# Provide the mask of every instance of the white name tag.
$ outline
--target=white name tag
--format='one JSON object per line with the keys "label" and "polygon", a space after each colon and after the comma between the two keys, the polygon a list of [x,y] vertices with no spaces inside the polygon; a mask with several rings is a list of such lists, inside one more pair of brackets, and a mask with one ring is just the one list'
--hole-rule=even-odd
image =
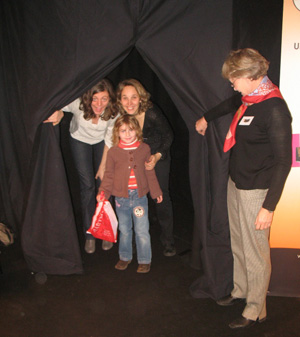
{"label": "white name tag", "polygon": [[251,123],[254,118],[254,116],[243,116],[240,122],[239,121],[239,125],[243,125],[247,126],[251,124]]}

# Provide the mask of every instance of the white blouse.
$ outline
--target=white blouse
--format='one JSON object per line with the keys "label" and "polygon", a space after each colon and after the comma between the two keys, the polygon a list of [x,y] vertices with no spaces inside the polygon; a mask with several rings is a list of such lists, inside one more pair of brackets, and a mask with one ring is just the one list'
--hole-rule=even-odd
{"label": "white blouse", "polygon": [[112,145],[112,130],[115,122],[118,116],[113,119],[109,119],[108,121],[105,121],[100,118],[99,117],[98,124],[93,124],[91,119],[86,121],[83,116],[83,111],[79,109],[80,101],[79,97],[77,99],[62,109],[64,111],[71,112],[73,115],[70,125],[70,133],[73,138],[80,141],[91,145],[96,144],[104,140],[106,145],[110,148]]}

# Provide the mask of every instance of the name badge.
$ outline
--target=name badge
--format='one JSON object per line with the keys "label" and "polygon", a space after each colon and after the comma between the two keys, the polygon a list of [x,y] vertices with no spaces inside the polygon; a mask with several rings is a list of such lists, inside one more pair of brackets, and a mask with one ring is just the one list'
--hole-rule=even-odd
{"label": "name badge", "polygon": [[254,116],[243,116],[240,122],[239,121],[239,125],[249,126],[254,118]]}

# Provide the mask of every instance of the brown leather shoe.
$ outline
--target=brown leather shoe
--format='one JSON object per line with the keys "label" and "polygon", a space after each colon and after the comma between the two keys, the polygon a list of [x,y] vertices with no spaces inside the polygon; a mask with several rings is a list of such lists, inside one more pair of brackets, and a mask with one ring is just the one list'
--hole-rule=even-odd
{"label": "brown leather shoe", "polygon": [[139,264],[138,266],[137,273],[147,273],[151,270],[150,269],[151,264]]}
{"label": "brown leather shoe", "polygon": [[119,270],[123,270],[127,269],[128,266],[131,262],[131,260],[127,261],[119,260],[117,264],[115,265],[115,269]]}

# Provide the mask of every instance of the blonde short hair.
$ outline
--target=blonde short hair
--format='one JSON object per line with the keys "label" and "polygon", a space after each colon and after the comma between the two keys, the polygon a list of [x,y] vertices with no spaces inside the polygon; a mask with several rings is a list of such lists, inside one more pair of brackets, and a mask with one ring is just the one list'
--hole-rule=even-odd
{"label": "blonde short hair", "polygon": [[245,48],[234,51],[231,51],[224,63],[222,69],[222,76],[227,79],[242,78],[242,77],[251,79],[255,80],[261,77],[266,75],[269,68],[269,63],[257,50],[249,48]]}

